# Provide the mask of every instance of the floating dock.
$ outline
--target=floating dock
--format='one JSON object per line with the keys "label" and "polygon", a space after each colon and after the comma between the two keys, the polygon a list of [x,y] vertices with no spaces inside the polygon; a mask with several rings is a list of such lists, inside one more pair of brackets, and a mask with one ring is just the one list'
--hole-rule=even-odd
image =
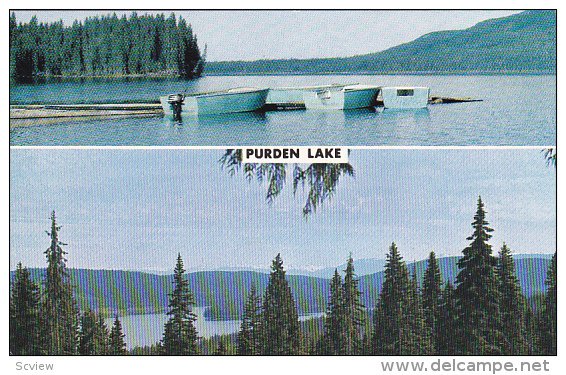
{"label": "floating dock", "polygon": [[[160,103],[126,103],[124,104],[85,104],[67,105],[63,104],[59,105],[14,105],[10,106],[10,126],[13,127],[42,124],[59,123],[65,121],[81,119],[91,119],[95,118],[100,119],[126,117],[151,117],[163,115],[163,110]],[[428,104],[445,104],[454,103],[477,102],[483,100],[464,97],[451,97],[431,96]],[[301,110],[305,109],[304,103],[298,102],[291,103],[273,104],[268,104],[264,106],[263,110],[268,111],[278,111]],[[383,102],[377,101],[377,107],[383,106]]]}

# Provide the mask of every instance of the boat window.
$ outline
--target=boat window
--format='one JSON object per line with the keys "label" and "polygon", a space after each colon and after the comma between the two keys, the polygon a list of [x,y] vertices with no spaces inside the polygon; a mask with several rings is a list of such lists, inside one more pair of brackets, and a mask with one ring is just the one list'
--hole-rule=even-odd
{"label": "boat window", "polygon": [[414,96],[414,89],[398,89],[397,92],[397,96]]}

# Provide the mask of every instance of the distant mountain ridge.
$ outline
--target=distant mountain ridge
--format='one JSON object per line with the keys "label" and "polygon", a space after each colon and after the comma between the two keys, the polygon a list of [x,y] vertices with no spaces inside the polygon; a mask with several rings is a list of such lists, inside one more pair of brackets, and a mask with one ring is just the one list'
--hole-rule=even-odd
{"label": "distant mountain ridge", "polygon": [[[205,74],[214,75],[294,74],[370,74],[491,74],[495,73],[538,74],[556,74],[556,12],[552,10],[530,10],[506,17],[486,20],[464,30],[453,30],[433,32],[422,36],[410,42],[399,45],[380,52],[342,58],[288,59],[268,60],[208,62]],[[377,39],[379,24],[374,29],[368,28],[368,32],[374,32]]]}
{"label": "distant mountain ridge", "polygon": [[[108,315],[158,313],[166,310],[168,302],[168,295],[172,290],[173,275],[158,275],[144,272],[113,270],[69,269],[71,281],[76,288],[76,296],[82,310],[89,308]],[[195,296],[196,306],[207,306],[205,314],[208,319],[222,320],[239,318],[242,314],[243,304],[252,284],[256,286],[262,294],[268,282],[269,274],[253,271],[201,271],[186,274],[190,287]],[[329,290],[330,279],[325,278],[301,275],[287,275],[300,314],[325,312]],[[522,255],[515,260],[516,269],[524,294],[529,297],[545,291],[544,283],[551,259],[544,254]],[[363,301],[366,307],[373,308],[380,291],[383,280],[383,270],[358,277]],[[439,257],[439,265],[444,278],[454,283],[458,271],[457,264],[459,257]],[[424,260],[408,264],[410,272],[417,271],[417,277],[420,283],[428,262]],[[44,279],[45,269],[29,269],[33,279],[39,283]],[[12,270],[11,277],[15,274]]]}

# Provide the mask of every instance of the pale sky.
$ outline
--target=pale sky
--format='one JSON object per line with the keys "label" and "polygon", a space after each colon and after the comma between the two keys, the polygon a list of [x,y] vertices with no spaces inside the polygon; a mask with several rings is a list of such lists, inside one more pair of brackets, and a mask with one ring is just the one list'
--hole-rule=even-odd
{"label": "pale sky", "polygon": [[[176,11],[176,15],[182,15],[192,26],[198,37],[201,48],[208,44],[208,61],[231,60],[246,60],[286,58],[339,57],[376,52],[413,40],[426,33],[443,30],[464,29],[486,19],[508,16],[519,11],[474,11]],[[62,19],[67,26],[76,19],[82,20],[89,16],[104,14],[109,12],[93,11],[16,11],[17,21],[26,22],[34,15],[42,22],[52,22]],[[148,12],[139,10],[138,14],[151,13],[164,13],[168,15],[171,11]],[[115,12],[120,16],[131,12]]]}
{"label": "pale sky", "polygon": [[553,253],[556,249],[556,170],[546,164],[540,149],[450,150],[446,149],[352,150],[350,160],[356,172],[356,177],[345,177],[340,181],[334,198],[306,221],[300,212],[306,198],[304,192],[293,198],[290,183],[270,207],[265,200],[266,187],[246,180],[242,175],[231,176],[217,164],[223,150],[15,149],[11,149],[10,182],[10,269],[20,261],[28,267],[44,267],[44,251],[49,245],[49,213],[55,209],[61,226],[60,239],[67,244],[69,267],[164,271],[172,271],[177,253],[181,253],[189,270],[241,267],[266,268],[277,253],[281,253],[287,268],[313,268],[337,266],[352,252],[355,259],[384,257],[392,241],[396,242],[402,255],[408,261],[425,259],[432,249],[440,256],[459,255],[468,244],[477,198],[480,193],[486,205],[487,219],[495,230],[491,243],[496,253],[504,240],[514,253]]}

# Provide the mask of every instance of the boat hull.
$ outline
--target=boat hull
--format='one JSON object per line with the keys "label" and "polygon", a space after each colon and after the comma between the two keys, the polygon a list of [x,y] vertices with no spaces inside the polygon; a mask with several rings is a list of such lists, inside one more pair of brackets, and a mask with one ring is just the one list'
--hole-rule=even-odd
{"label": "boat hull", "polygon": [[[268,88],[259,90],[242,92],[226,92],[185,97],[182,107],[181,114],[196,115],[209,115],[231,113],[252,112],[260,109],[265,105],[268,92]],[[162,96],[160,99],[165,115],[173,116],[173,105],[167,101],[168,96]]]}
{"label": "boat hull", "polygon": [[329,84],[325,85],[310,86],[296,87],[284,87],[272,88],[270,89],[267,97],[266,104],[284,105],[287,104],[304,104],[304,99],[303,97],[305,92],[319,91],[325,89],[338,90],[344,87],[355,85],[353,84]]}
{"label": "boat hull", "polygon": [[368,87],[370,88],[331,90],[315,91],[305,92],[303,98],[306,109],[313,110],[345,110],[372,107],[376,105],[376,101],[380,88],[378,87]]}

